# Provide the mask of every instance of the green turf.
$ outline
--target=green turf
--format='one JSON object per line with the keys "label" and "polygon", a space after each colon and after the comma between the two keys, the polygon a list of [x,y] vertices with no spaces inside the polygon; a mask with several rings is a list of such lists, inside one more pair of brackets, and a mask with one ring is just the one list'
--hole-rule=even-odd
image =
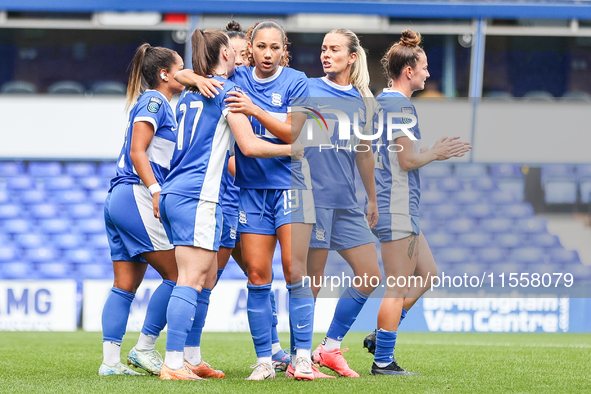
{"label": "green turf", "polygon": [[[487,393],[517,392],[522,393],[558,393],[591,392],[591,335],[575,334],[423,334],[400,333],[396,353],[401,365],[411,371],[421,373],[421,376],[370,376],[369,371],[372,359],[361,344],[364,334],[348,333],[343,345],[351,350],[345,354],[351,367],[360,373],[360,379],[343,378],[318,380],[311,382],[297,382],[280,374],[276,380],[257,382],[248,382],[244,380],[250,373],[249,365],[254,362],[254,351],[249,335],[240,333],[206,333],[203,338],[202,353],[211,365],[225,371],[227,378],[222,380],[211,379],[206,382],[161,381],[153,376],[120,376],[98,377],[97,372],[102,357],[101,334],[83,332],[60,333],[0,332],[0,393],[193,393],[197,392],[218,393],[388,393],[393,392],[416,393],[426,392]],[[125,339],[122,351],[123,356],[135,343],[138,333],[129,333]],[[157,347],[163,354],[164,338],[160,338]],[[322,338],[319,334],[314,340],[317,344]],[[282,335],[283,344],[287,345],[287,337]]]}

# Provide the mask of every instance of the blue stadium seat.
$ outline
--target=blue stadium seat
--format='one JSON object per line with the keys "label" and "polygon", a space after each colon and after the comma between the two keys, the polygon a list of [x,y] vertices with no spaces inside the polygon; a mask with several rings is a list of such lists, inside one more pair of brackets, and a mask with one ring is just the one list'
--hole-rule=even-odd
{"label": "blue stadium seat", "polygon": [[484,177],[488,176],[488,170],[486,164],[472,163],[455,163],[455,176],[465,179],[466,178],[477,178]]}
{"label": "blue stadium seat", "polygon": [[34,263],[50,263],[55,261],[58,255],[57,251],[52,248],[48,247],[37,247],[39,248],[25,249],[24,256],[27,261]]}
{"label": "blue stadium seat", "polygon": [[520,219],[532,217],[534,215],[534,211],[532,206],[528,201],[523,203],[507,204],[499,205],[496,210],[498,217],[505,218]]}
{"label": "blue stadium seat", "polygon": [[521,247],[519,248],[515,248],[510,254],[510,259],[516,263],[531,264],[542,264],[546,263],[546,256],[542,248],[530,247]]}
{"label": "blue stadium seat", "polygon": [[125,95],[127,89],[126,85],[120,82],[116,81],[102,81],[92,84],[92,95]]}
{"label": "blue stadium seat", "polygon": [[456,264],[471,263],[472,255],[470,249],[461,247],[447,247],[439,250],[436,257],[436,261],[449,264]]}
{"label": "blue stadium seat", "polygon": [[430,210],[431,217],[434,219],[450,219],[457,218],[460,214],[460,210],[457,205],[450,203],[445,204],[441,204],[432,206]]}
{"label": "blue stadium seat", "polygon": [[490,203],[500,205],[505,204],[509,204],[518,202],[517,199],[513,193],[506,191],[497,190],[492,192],[488,194],[489,200]]}
{"label": "blue stadium seat", "polygon": [[24,173],[24,165],[22,162],[10,161],[0,161],[0,177],[11,177],[20,175]]}
{"label": "blue stadium seat", "polygon": [[452,166],[448,163],[434,162],[420,169],[420,173],[422,177],[429,178],[439,178],[450,177],[452,174]]}
{"label": "blue stadium seat", "polygon": [[96,175],[97,169],[95,164],[90,162],[69,162],[64,165],[66,174],[76,178],[90,177]]}
{"label": "blue stadium seat", "polygon": [[161,275],[151,266],[149,265],[144,276],[145,279],[162,279]]}
{"label": "blue stadium seat", "polygon": [[557,247],[550,249],[549,254],[551,262],[555,264],[573,264],[580,263],[579,253],[575,250],[569,250],[562,247]]}
{"label": "blue stadium seat", "polygon": [[99,174],[101,177],[110,179],[114,177],[116,174],[116,162],[103,162],[99,164]]}
{"label": "blue stadium seat", "polygon": [[108,193],[107,190],[95,190],[91,192],[90,191],[90,195],[89,202],[99,205],[104,205],[104,203]]}
{"label": "blue stadium seat", "polygon": [[9,191],[19,191],[26,190],[34,188],[35,185],[32,179],[27,175],[20,175],[13,177],[6,179],[6,189]]}
{"label": "blue stadium seat", "polygon": [[486,203],[480,203],[478,204],[471,204],[464,207],[464,212],[466,216],[476,219],[485,219],[495,217],[494,212],[491,205]]}
{"label": "blue stadium seat", "polygon": [[62,191],[69,190],[75,187],[75,183],[72,177],[68,176],[56,176],[58,177],[46,178],[43,183],[45,190],[50,191],[56,191],[60,192]]}
{"label": "blue stadium seat", "polygon": [[13,235],[18,234],[28,233],[31,228],[29,221],[22,219],[12,219],[3,221],[2,230],[6,233]]}
{"label": "blue stadium seat", "polygon": [[12,262],[16,259],[17,253],[16,248],[12,246],[0,246],[0,264],[4,264]]}
{"label": "blue stadium seat", "polygon": [[513,220],[506,218],[492,218],[490,219],[483,219],[480,223],[480,227],[482,232],[497,233],[502,233],[511,232],[513,228]]}
{"label": "blue stadium seat", "polygon": [[582,280],[587,282],[591,281],[591,266],[587,266],[579,263],[574,264],[569,264],[564,266],[563,271],[560,272],[572,274],[574,283],[580,283]]}
{"label": "blue stadium seat", "polygon": [[458,245],[463,247],[472,248],[482,248],[490,246],[492,243],[492,239],[491,235],[487,233],[477,232],[469,232],[471,233],[460,234],[458,237]]}
{"label": "blue stadium seat", "polygon": [[82,219],[76,221],[76,226],[79,231],[83,234],[89,235],[96,234],[102,234],[106,233],[106,229],[104,220],[100,219]]}
{"label": "blue stadium seat", "polygon": [[[474,190],[465,190],[457,192],[453,195],[453,199],[456,203],[463,204],[473,204],[480,203],[485,201],[485,196],[480,191]],[[422,194],[421,196],[421,204],[422,202]]]}
{"label": "blue stadium seat", "polygon": [[61,163],[57,162],[50,162],[34,161],[29,163],[27,170],[27,173],[31,176],[36,178],[39,177],[53,177],[62,175],[63,170]]}
{"label": "blue stadium seat", "polygon": [[105,249],[109,250],[110,248],[108,240],[106,233],[102,233],[100,234],[94,234],[89,236],[89,239],[88,243],[89,247],[92,247],[96,249]]}
{"label": "blue stadium seat", "polygon": [[538,247],[547,248],[557,247],[561,246],[558,236],[546,233],[534,233],[529,236],[527,241],[529,245]]}
{"label": "blue stadium seat", "polygon": [[469,233],[473,231],[476,225],[475,221],[470,218],[458,218],[447,221],[445,227],[444,225],[445,230],[455,234],[460,234]]}
{"label": "blue stadium seat", "polygon": [[92,250],[85,248],[78,248],[76,249],[71,249],[66,251],[64,256],[66,261],[70,263],[79,265],[84,264],[91,264],[96,262],[94,254]]}
{"label": "blue stadium seat", "polygon": [[50,235],[58,234],[69,233],[72,227],[72,225],[69,220],[64,219],[60,218],[55,218],[53,219],[45,219],[39,221],[39,229],[43,232],[47,234],[52,234]]}
{"label": "blue stadium seat", "polygon": [[437,185],[438,189],[442,191],[453,192],[463,190],[464,185],[461,179],[456,177],[444,177],[446,178],[442,178],[437,181]]}
{"label": "blue stadium seat", "polygon": [[454,237],[448,233],[444,232],[437,232],[429,235],[428,240],[427,240],[431,248],[446,248],[454,245],[455,243]]}
{"label": "blue stadium seat", "polygon": [[544,190],[546,203],[553,204],[574,204],[577,200],[577,180],[574,169],[575,166],[563,164],[550,164],[542,166],[541,170],[542,186]]}
{"label": "blue stadium seat", "polygon": [[426,219],[428,218],[422,219],[421,217],[420,222],[420,230],[425,234],[430,234],[438,230],[438,221],[436,220]]}
{"label": "blue stadium seat", "polygon": [[37,204],[29,206],[29,211],[32,218],[37,219],[46,219],[55,218],[59,216],[59,210],[55,205],[47,203],[43,203],[41,204]]}
{"label": "blue stadium seat", "polygon": [[11,199],[9,193],[5,190],[0,190],[0,204],[4,204],[10,202]]}
{"label": "blue stadium seat", "polygon": [[72,278],[73,274],[67,265],[59,262],[53,263],[37,264],[37,271],[40,278],[53,279],[59,279]]}
{"label": "blue stadium seat", "polygon": [[[95,262],[107,266],[112,266],[112,260],[110,254],[110,249],[108,248],[95,248],[94,250]],[[87,245],[90,247],[93,245]]]}
{"label": "blue stadium seat", "polygon": [[485,192],[489,192],[493,191],[497,189],[497,186],[493,178],[489,177],[483,177],[481,178],[477,178],[472,180],[471,183],[471,188],[478,191]]}
{"label": "blue stadium seat", "polygon": [[13,243],[10,237],[6,234],[0,233],[0,247],[11,246],[13,245]]}
{"label": "blue stadium seat", "polygon": [[523,201],[524,197],[525,178],[520,166],[512,164],[494,164],[490,166],[491,174],[496,181],[500,190],[507,191],[513,193],[518,201]]}
{"label": "blue stadium seat", "polygon": [[[557,267],[550,264],[541,263],[537,264],[533,263],[527,265],[526,272],[530,273],[530,277],[531,279],[531,274],[537,273],[541,276],[546,273],[551,275],[555,272],[557,272]],[[553,277],[554,280],[557,277]],[[540,280],[542,279],[540,276]]]}
{"label": "blue stadium seat", "polygon": [[84,85],[74,81],[63,80],[65,81],[61,81],[55,82],[48,87],[48,94],[63,94],[67,95],[76,94],[84,94],[86,89],[85,89]]}
{"label": "blue stadium seat", "polygon": [[53,243],[54,247],[61,249],[74,249],[79,247],[85,244],[85,240],[80,234],[74,233],[64,233],[55,235],[53,239]]}
{"label": "blue stadium seat", "polygon": [[438,190],[430,190],[423,192],[421,190],[420,203],[422,205],[433,205],[446,203],[449,200],[448,193],[443,192]]}
{"label": "blue stadium seat", "polygon": [[100,217],[96,209],[94,204],[86,204],[82,203],[80,204],[75,204],[71,205],[68,209],[68,214],[70,218],[75,219],[80,219],[95,218]]}
{"label": "blue stadium seat", "polygon": [[97,176],[90,177],[86,177],[78,180],[80,187],[86,190],[93,190],[97,189],[104,190],[108,190],[109,184],[105,179]]}
{"label": "blue stadium seat", "polygon": [[22,248],[28,249],[35,248],[43,247],[48,245],[48,239],[43,234],[33,233],[27,233],[23,234],[20,234],[15,237],[16,244]]}
{"label": "blue stadium seat", "polygon": [[23,191],[20,195],[19,201],[26,205],[43,203],[48,201],[48,198],[45,192],[36,189],[27,190]]}
{"label": "blue stadium seat", "polygon": [[496,247],[484,247],[476,251],[476,255],[478,263],[483,264],[496,264],[505,262],[507,257],[504,250],[500,248]]}
{"label": "blue stadium seat", "polygon": [[15,80],[13,81],[9,81],[3,84],[0,88],[0,92],[4,94],[37,94],[37,88],[35,84],[25,81]]}
{"label": "blue stadium seat", "polygon": [[107,276],[105,272],[106,270],[104,266],[100,264],[84,264],[86,265],[81,265],[77,267],[78,276],[82,279],[102,279]]}
{"label": "blue stadium seat", "polygon": [[66,190],[62,192],[56,194],[54,199],[56,203],[63,204],[73,204],[84,203],[88,201],[88,196],[86,192],[79,190],[73,189],[75,190]]}
{"label": "blue stadium seat", "polygon": [[35,272],[34,267],[30,264],[22,262],[13,262],[11,263],[7,263],[2,265],[0,271],[0,276],[4,279],[13,279],[17,280],[28,279],[35,279]]}
{"label": "blue stadium seat", "polygon": [[231,259],[226,266],[223,273],[221,277],[222,279],[235,280],[245,280],[246,282],[246,277],[244,273],[240,267]]}
{"label": "blue stadium seat", "polygon": [[577,168],[577,179],[579,184],[580,196],[582,203],[589,203],[591,200],[591,164],[580,164]]}
{"label": "blue stadium seat", "polygon": [[19,217],[23,215],[23,210],[19,205],[15,204],[0,204],[0,220],[14,219]]}
{"label": "blue stadium seat", "polygon": [[482,278],[483,273],[485,272],[487,267],[483,265],[476,264],[472,263],[465,263],[454,265],[454,274],[462,276],[467,273],[468,277],[475,276]]}
{"label": "blue stadium seat", "polygon": [[541,217],[531,217],[533,218],[520,219],[516,220],[515,225],[515,230],[521,233],[529,234],[542,233],[546,233],[547,231],[546,224],[548,219]]}
{"label": "blue stadium seat", "polygon": [[495,235],[495,244],[502,248],[516,248],[524,246],[524,241],[521,236],[517,234],[509,233],[504,233]]}

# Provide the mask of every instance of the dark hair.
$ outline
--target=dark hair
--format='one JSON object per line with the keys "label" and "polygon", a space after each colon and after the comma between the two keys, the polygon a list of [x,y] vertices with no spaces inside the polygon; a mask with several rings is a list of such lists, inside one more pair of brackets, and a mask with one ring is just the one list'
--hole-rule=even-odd
{"label": "dark hair", "polygon": [[402,36],[398,42],[392,45],[382,59],[381,62],[383,66],[385,75],[389,81],[396,79],[400,76],[403,69],[407,66],[409,66],[414,69],[421,53],[424,54],[424,50],[420,46],[422,39],[420,34],[410,30],[406,30],[402,32]]}
{"label": "dark hair", "polygon": [[133,59],[131,72],[127,89],[126,102],[126,109],[128,109],[146,89],[155,89],[160,83],[159,71],[163,69],[170,71],[171,66],[175,63],[175,56],[176,52],[170,49],[162,47],[152,47],[149,43],[144,43],[137,49]]}
{"label": "dark hair", "polygon": [[242,39],[246,39],[246,34],[242,31],[241,26],[237,21],[233,20],[232,20],[227,23],[225,30],[230,39],[237,37]]}
{"label": "dark hair", "polygon": [[205,77],[206,76],[213,74],[213,70],[219,61],[219,56],[221,48],[224,46],[231,48],[228,36],[226,33],[218,29],[208,29],[203,31],[196,29],[193,33],[191,38],[192,46],[192,59],[193,71],[197,74]]}
{"label": "dark hair", "polygon": [[[276,22],[272,20],[264,20],[258,22],[246,31],[246,38],[252,43],[257,32],[262,29],[271,28],[278,30],[281,34],[283,43],[283,45],[289,45],[290,43],[287,37],[283,28]],[[279,66],[288,67],[289,65],[290,53],[286,50],[285,50],[280,60]],[[247,48],[247,57],[250,63],[250,66],[255,66],[254,61],[252,57],[252,51]]]}

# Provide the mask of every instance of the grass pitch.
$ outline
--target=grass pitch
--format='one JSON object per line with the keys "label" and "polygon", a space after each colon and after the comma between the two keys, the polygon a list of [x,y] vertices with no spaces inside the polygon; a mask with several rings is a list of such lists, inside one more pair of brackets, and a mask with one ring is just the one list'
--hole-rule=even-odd
{"label": "grass pitch", "polygon": [[[0,332],[0,393],[199,393],[340,393],[388,393],[393,392],[416,393],[510,393],[576,393],[591,392],[591,335],[583,334],[464,334],[400,333],[396,350],[397,359],[403,367],[413,372],[420,372],[422,376],[372,376],[368,373],[373,358],[360,345],[365,334],[349,333],[342,345],[351,349],[345,355],[351,367],[360,373],[360,379],[342,378],[300,382],[285,378],[281,372],[276,380],[249,382],[244,380],[250,373],[249,366],[256,361],[250,335],[242,333],[205,333],[202,342],[202,354],[213,367],[224,370],[227,377],[220,380],[210,379],[206,382],[161,381],[155,376],[120,376],[98,377],[97,372],[102,359],[101,333],[80,332],[68,333]],[[123,359],[137,340],[138,333],[128,333],[125,338],[122,349]],[[157,343],[157,349],[164,355],[165,335]],[[282,345],[287,346],[288,336],[281,335]],[[320,342],[322,335],[316,335],[315,344]],[[324,368],[324,372],[333,373]]]}

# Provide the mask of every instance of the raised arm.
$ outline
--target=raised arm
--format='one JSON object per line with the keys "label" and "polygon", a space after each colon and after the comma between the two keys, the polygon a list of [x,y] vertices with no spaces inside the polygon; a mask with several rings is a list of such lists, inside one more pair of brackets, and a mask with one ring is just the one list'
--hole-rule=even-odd
{"label": "raised arm", "polygon": [[206,78],[195,73],[189,69],[185,69],[176,73],[174,77],[176,81],[185,86],[191,88],[197,88],[202,95],[209,98],[212,98],[219,94],[219,90],[223,90],[223,85],[224,83],[212,78]]}
{"label": "raised arm", "polygon": [[406,137],[396,138],[395,142],[403,147],[402,151],[398,152],[398,160],[401,168],[405,171],[411,171],[424,166],[434,161],[446,160],[453,157],[461,157],[473,147],[467,142],[458,141],[460,137],[443,137],[438,140],[432,148],[424,151],[421,148],[421,154],[414,151],[413,141]]}

